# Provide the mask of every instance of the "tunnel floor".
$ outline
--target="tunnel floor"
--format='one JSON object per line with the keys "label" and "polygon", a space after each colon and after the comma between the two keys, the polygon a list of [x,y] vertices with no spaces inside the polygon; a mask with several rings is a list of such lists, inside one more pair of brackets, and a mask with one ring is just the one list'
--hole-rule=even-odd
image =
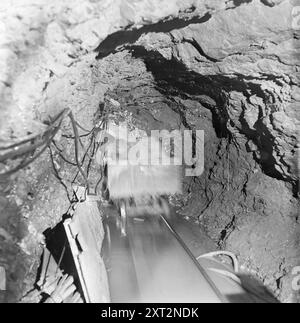
{"label": "tunnel floor", "polygon": [[[1,99],[0,180],[0,286],[5,285],[5,290],[0,290],[0,302],[28,302],[27,294],[35,288],[44,249],[47,244],[46,232],[73,215],[81,200],[74,195],[74,187],[85,187],[98,198],[100,214],[115,214],[115,210],[107,208],[108,198],[104,188],[105,176],[103,168],[97,160],[99,130],[102,121],[126,122],[131,129],[149,134],[150,130],[204,130],[204,167],[202,175],[182,178],[182,193],[165,196],[173,211],[172,225],[196,258],[202,254],[212,251],[228,250],[235,254],[243,270],[268,287],[277,300],[284,302],[299,302],[299,293],[293,286],[295,269],[299,267],[300,252],[298,150],[295,119],[299,101],[297,71],[299,67],[296,42],[299,38],[297,30],[291,30],[290,19],[282,19],[282,13],[293,10],[287,1],[228,1],[217,4],[206,3],[201,10],[193,7],[162,17],[172,7],[167,6],[155,12],[159,17],[143,19],[143,6],[137,9],[137,17],[125,6],[125,15],[111,19],[111,12],[123,13],[119,7],[103,7],[99,2],[83,0],[85,10],[80,5],[72,7],[63,1],[52,6],[37,5],[19,6],[10,10],[3,4],[0,32],[7,30],[8,37],[1,48],[0,58],[5,62],[0,82]],[[100,15],[106,23],[100,35],[94,29]],[[99,245],[105,237],[105,229],[99,231]],[[65,113],[65,109],[73,114],[73,121]],[[142,20],[132,24],[135,18]]]}

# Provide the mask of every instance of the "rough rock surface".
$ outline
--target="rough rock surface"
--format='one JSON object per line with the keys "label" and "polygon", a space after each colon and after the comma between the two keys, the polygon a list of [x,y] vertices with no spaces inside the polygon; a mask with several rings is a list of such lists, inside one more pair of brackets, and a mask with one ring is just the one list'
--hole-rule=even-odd
{"label": "rough rock surface", "polygon": [[[283,301],[294,301],[298,296],[291,290],[292,268],[298,265],[300,257],[299,240],[300,235],[297,197],[298,189],[298,153],[297,130],[299,126],[299,31],[292,27],[292,8],[300,4],[296,1],[280,0],[190,0],[186,1],[154,0],[117,1],[105,0],[53,0],[12,0],[0,2],[0,142],[20,138],[32,133],[37,133],[45,128],[44,121],[66,107],[71,108],[76,118],[86,128],[91,129],[98,108],[108,90],[120,100],[127,111],[141,115],[145,125],[151,122],[160,128],[173,129],[179,126],[205,130],[205,173],[198,178],[185,179],[185,195],[177,199],[178,213],[199,219],[208,234],[220,247],[229,249],[237,253],[242,264],[255,272]],[[0,236],[1,242],[0,259],[8,274],[8,291],[5,300],[17,300],[33,285],[43,242],[43,231],[59,222],[69,206],[66,190],[53,174],[51,155],[46,152],[39,160],[7,182],[1,183],[0,208]],[[74,171],[55,154],[54,158],[64,183],[68,186]],[[64,139],[56,138],[71,160],[73,146],[69,146]],[[68,131],[70,126],[66,123],[63,130]]]}

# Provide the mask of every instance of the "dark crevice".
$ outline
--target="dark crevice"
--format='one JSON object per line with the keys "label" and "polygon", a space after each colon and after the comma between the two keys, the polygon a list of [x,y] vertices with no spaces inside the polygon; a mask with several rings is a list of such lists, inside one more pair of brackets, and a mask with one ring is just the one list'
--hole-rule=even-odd
{"label": "dark crevice", "polygon": [[260,155],[259,161],[261,165],[264,172],[269,176],[280,180],[284,180],[284,179],[280,172],[276,170],[275,165],[275,158],[273,157],[274,137],[270,135],[268,130],[266,126],[263,121],[263,117],[259,117],[257,122],[255,123],[254,127],[256,130],[256,136],[252,136],[252,140],[256,143],[260,150]]}
{"label": "dark crevice", "polygon": [[251,0],[233,0],[233,4],[237,7],[243,4],[247,3],[251,3],[253,1]]}
{"label": "dark crevice", "polygon": [[247,4],[252,2],[254,0],[234,0],[230,1],[231,0],[227,1],[226,5],[228,5],[228,3],[232,2],[232,6],[226,9],[227,10],[232,10],[244,4]]}
{"label": "dark crevice", "polygon": [[165,88],[169,94],[178,95],[181,93],[197,96],[202,95],[206,95],[214,99],[219,107],[224,102],[220,94],[220,93],[224,92],[238,91],[248,98],[255,95],[265,100],[266,98],[266,93],[261,88],[259,84],[252,82],[253,78],[237,74],[231,77],[220,75],[202,75],[196,72],[187,69],[187,67],[181,62],[173,58],[169,60],[165,59],[161,54],[156,51],[148,51],[142,46],[127,46],[126,49],[130,50],[133,57],[143,59],[148,70],[151,71],[156,81],[159,86]]}
{"label": "dark crevice", "polygon": [[208,13],[202,17],[196,16],[190,19],[176,18],[169,20],[164,21],[160,21],[154,24],[146,25],[138,29],[126,30],[121,30],[109,35],[106,39],[102,41],[98,47],[94,50],[99,53],[96,58],[99,59],[103,58],[114,52],[118,47],[124,45],[133,44],[144,34],[151,33],[167,33],[177,29],[181,29],[190,25],[191,24],[200,24],[208,21],[212,16]]}
{"label": "dark crevice", "polygon": [[[54,228],[50,229],[50,228],[45,231],[44,234],[46,241],[46,246],[49,251],[53,257],[55,261],[58,266],[57,270],[61,271],[65,274],[67,274],[73,277],[75,286],[83,299],[84,299],[84,296],[80,281],[70,246],[63,223],[64,222],[59,222]],[[79,244],[76,237],[75,241]]]}
{"label": "dark crevice", "polygon": [[248,139],[252,140],[254,144],[258,147],[258,149],[260,156],[255,153],[253,155],[254,160],[261,165],[262,169],[266,175],[275,178],[279,180],[286,180],[282,175],[275,167],[276,162],[273,156],[274,137],[270,135],[270,134],[267,128],[264,124],[263,120],[262,111],[260,111],[259,114],[258,119],[254,126],[254,130],[249,128],[249,126],[244,118],[244,114],[242,114],[239,120],[242,126],[241,133],[246,135]]}
{"label": "dark crevice", "polygon": [[[166,96],[170,97],[174,96],[178,96],[184,99],[192,97],[198,101],[205,107],[211,110],[213,115],[213,124],[218,137],[228,137],[229,135],[226,125],[228,118],[227,110],[224,107],[225,99],[223,93],[228,93],[234,90],[242,92],[247,98],[254,94],[260,97],[265,98],[264,94],[259,85],[249,82],[245,83],[240,75],[235,78],[231,78],[219,75],[203,75],[187,69],[185,65],[174,58],[170,60],[165,59],[161,54],[155,51],[147,51],[143,46],[127,46],[132,53],[133,57],[141,59],[145,62],[147,68],[153,75],[159,91]],[[207,96],[211,98],[215,101],[214,105],[204,103],[198,96]]]}
{"label": "dark crevice", "polygon": [[214,63],[218,62],[218,60],[212,57],[211,57],[204,52],[202,48],[195,39],[191,40],[187,39],[184,39],[183,42],[189,43],[197,50],[200,55],[204,57],[210,61]]}
{"label": "dark crevice", "polygon": [[225,243],[232,231],[234,231],[236,227],[236,216],[234,215],[231,220],[221,232],[220,234],[220,238],[218,243],[219,247],[222,247],[224,243]]}
{"label": "dark crevice", "polygon": [[272,7],[273,7],[277,4],[271,2],[268,0],[261,0],[261,4],[262,3],[267,6]]}
{"label": "dark crevice", "polygon": [[[248,100],[253,95],[261,98],[264,104],[270,104],[268,93],[264,92],[259,84],[252,82],[253,78],[235,74],[235,78],[222,75],[202,75],[194,71],[188,70],[184,64],[175,59],[167,60],[159,53],[155,51],[148,51],[142,46],[126,46],[134,58],[143,60],[148,71],[152,73],[156,84],[156,88],[166,97],[170,99],[177,97],[184,99],[193,99],[199,102],[206,108],[212,112],[213,122],[213,126],[218,138],[232,138],[232,134],[227,128],[227,123],[230,119],[226,108],[227,94],[233,91],[241,92]],[[259,155],[254,154],[254,158],[261,166],[264,173],[270,177],[285,181],[291,181],[283,176],[275,167],[276,161],[273,155],[274,138],[269,132],[263,122],[261,114],[254,126],[255,130],[251,130],[241,116],[240,121],[243,127],[239,131],[244,134],[255,143],[258,148]],[[214,100],[214,104],[206,104],[201,100],[201,96],[206,96]],[[266,78],[274,81],[275,77]]]}

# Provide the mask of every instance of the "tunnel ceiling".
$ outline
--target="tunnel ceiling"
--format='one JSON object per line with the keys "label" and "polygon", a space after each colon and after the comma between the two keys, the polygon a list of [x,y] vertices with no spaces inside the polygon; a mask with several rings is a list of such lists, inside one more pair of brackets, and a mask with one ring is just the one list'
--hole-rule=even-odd
{"label": "tunnel ceiling", "polygon": [[263,5],[257,1],[245,6],[238,6],[252,1],[233,1],[235,6],[220,12],[208,13],[192,18],[173,18],[136,29],[118,31],[108,36],[97,48],[98,59],[125,47],[132,51],[132,56],[142,58],[158,84],[167,84],[164,90],[170,93],[179,92],[183,95],[194,97],[208,96],[215,101],[214,107],[220,117],[220,121],[235,138],[244,139],[248,148],[268,175],[280,179],[285,179],[297,183],[297,139],[295,134],[297,115],[297,68],[299,61],[295,45],[296,35],[291,29],[290,22],[287,14],[285,19],[281,19],[283,11],[289,12],[291,6],[286,2],[271,10],[266,5],[271,3],[264,0]]}
{"label": "tunnel ceiling", "polygon": [[[61,4],[51,14],[59,16],[58,21],[48,22],[46,17],[36,22],[37,26],[33,28],[27,20],[42,13],[41,7],[16,9],[16,15],[5,19],[8,30],[7,39],[8,46],[2,49],[2,56],[8,64],[2,80],[3,109],[10,119],[12,107],[17,111],[20,119],[32,117],[26,110],[32,103],[42,105],[39,97],[47,95],[47,87],[54,77],[61,78],[70,67],[87,57],[87,52],[96,48],[98,59],[123,48],[130,48],[134,56],[143,58],[158,83],[168,83],[173,91],[181,91],[183,95],[208,96],[216,102],[215,107],[230,134],[245,138],[248,148],[269,176],[289,181],[296,185],[298,148],[295,133],[297,122],[297,107],[299,98],[298,83],[298,72],[299,56],[297,52],[297,31],[293,30],[291,24],[291,12],[292,6],[289,1],[187,1],[174,5],[163,3],[140,1],[133,4],[124,0],[120,6],[120,14],[111,15],[107,18],[108,13],[117,11],[118,4],[105,7],[104,2],[78,2],[70,12],[68,7]],[[19,20],[17,27],[25,26],[29,30],[20,31],[19,40],[12,42],[9,34],[18,31],[10,28],[15,19]],[[6,122],[1,128],[5,139],[11,124]],[[23,92],[32,88],[36,92],[29,95]],[[23,84],[26,78],[32,76],[33,80],[27,84]],[[38,67],[29,55],[37,56]],[[27,130],[17,128],[16,135],[20,132]],[[32,17],[27,18],[27,14],[30,9]],[[102,5],[105,12],[99,14]],[[10,120],[13,125],[18,120]]]}
{"label": "tunnel ceiling", "polygon": [[[204,176],[184,181],[185,195],[173,201],[182,215],[199,219],[208,234],[220,248],[227,247],[237,252],[245,265],[250,268],[284,300],[291,299],[290,286],[291,276],[287,274],[292,266],[298,265],[299,223],[297,198],[298,160],[299,148],[296,133],[299,122],[299,31],[292,28],[292,0],[204,0],[172,1],[168,0],[110,1],[74,0],[71,5],[68,0],[31,0],[25,5],[18,0],[12,8],[8,3],[2,4],[0,33],[5,32],[1,45],[0,91],[1,97],[0,141],[12,140],[45,130],[45,122],[66,107],[71,108],[76,118],[85,129],[91,129],[95,123],[99,109],[108,96],[121,104],[122,109],[133,113],[145,129],[151,124],[172,129],[179,124],[186,128],[204,129],[206,137]],[[21,253],[23,258],[16,258],[12,281],[13,291],[10,296],[13,300],[31,287],[34,274],[26,274],[40,253],[44,230],[55,225],[68,208],[68,185],[74,173],[57,155],[45,154],[30,167],[12,178],[11,182],[1,184],[0,206],[9,205],[6,212],[17,218],[13,225],[4,220],[2,225],[10,235],[17,236],[18,246],[12,249],[9,238],[7,247],[12,258]],[[64,124],[63,131],[57,136],[57,143],[68,158],[72,159],[72,148],[61,134],[70,130],[69,124]],[[58,178],[52,172],[53,161],[56,166]],[[266,231],[270,239],[265,242]]]}

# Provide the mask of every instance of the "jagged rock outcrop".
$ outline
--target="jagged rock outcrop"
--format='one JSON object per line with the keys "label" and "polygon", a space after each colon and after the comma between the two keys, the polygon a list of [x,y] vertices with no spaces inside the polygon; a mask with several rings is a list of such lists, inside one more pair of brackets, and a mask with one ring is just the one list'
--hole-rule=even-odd
{"label": "jagged rock outcrop", "polygon": [[[205,229],[220,247],[235,251],[244,265],[253,270],[284,300],[291,300],[294,296],[291,287],[291,269],[299,263],[299,222],[297,201],[299,144],[297,138],[299,123],[299,31],[292,28],[292,9],[298,2],[285,0],[190,0],[186,1],[154,0],[98,0],[53,1],[37,0],[12,0],[2,2],[0,6],[0,141],[16,139],[45,129],[44,121],[66,107],[71,109],[84,127],[90,129],[96,112],[108,90],[122,98],[125,108],[132,101],[142,102],[146,120],[159,119],[161,127],[181,122],[184,127],[204,129],[206,134],[205,171],[201,177],[185,181],[185,195],[178,201],[178,210],[184,215],[199,218]],[[51,173],[51,158],[45,154],[29,168],[19,174],[9,183],[1,183],[0,210],[4,210],[0,224],[8,233],[17,237],[15,242],[7,241],[4,250],[11,250],[9,258],[19,259],[8,271],[12,299],[18,298],[23,290],[27,290],[34,279],[34,270],[27,274],[30,267],[37,268],[42,232],[56,223],[69,206],[65,190]],[[135,88],[142,84],[147,96],[151,93],[158,97],[162,114],[149,98],[142,98]],[[57,159],[61,177],[68,178],[71,174],[67,165]],[[14,225],[6,220],[11,211],[19,215]],[[24,257],[24,266],[17,266]],[[21,284],[27,276],[25,287]],[[67,154],[71,149],[65,145]]]}
{"label": "jagged rock outcrop", "polygon": [[[289,1],[273,2],[271,8],[258,1],[251,2],[235,8],[213,12],[208,11],[202,12],[203,19],[187,21],[185,27],[180,26],[179,21],[168,27],[169,21],[161,22],[159,26],[150,26],[134,33],[129,31],[130,38],[126,38],[127,32],[122,33],[125,37],[118,37],[119,43],[110,36],[98,47],[101,56],[109,53],[119,45],[135,40],[137,44],[149,50],[156,50],[166,59],[176,59],[193,71],[206,78],[202,78],[202,82],[211,84],[210,94],[215,91],[214,97],[225,109],[227,128],[234,135],[244,136],[249,150],[253,151],[255,157],[261,164],[268,175],[278,178],[292,181],[296,188],[298,175],[297,164],[299,150],[297,140],[297,128],[299,124],[299,116],[297,110],[299,91],[298,85],[299,75],[298,71],[299,61],[296,32],[292,30],[291,21],[291,15],[292,7]],[[208,91],[199,85],[199,92]]]}

